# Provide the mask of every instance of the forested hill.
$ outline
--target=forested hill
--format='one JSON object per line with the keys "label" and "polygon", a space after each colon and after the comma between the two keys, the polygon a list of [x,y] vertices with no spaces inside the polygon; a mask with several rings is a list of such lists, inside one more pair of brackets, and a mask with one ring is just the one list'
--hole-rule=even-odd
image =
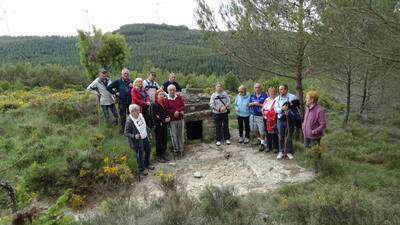
{"label": "forested hill", "polygon": [[[129,59],[128,66],[132,69],[141,70],[145,63],[150,62],[160,68],[170,71],[189,73],[206,74],[216,73],[217,74],[224,74],[230,71],[237,73],[244,73],[249,69],[245,68],[239,68],[235,63],[213,51],[210,45],[204,38],[200,31],[195,30],[191,30],[184,26],[177,26],[149,24],[132,24],[123,26],[115,32],[124,34],[132,50],[131,58]],[[15,37],[2,36],[0,39],[0,63],[29,62],[33,64],[41,64],[52,63],[66,65],[79,65],[79,58],[78,51],[76,47],[76,37],[67,37],[53,36],[39,37],[35,36]]]}

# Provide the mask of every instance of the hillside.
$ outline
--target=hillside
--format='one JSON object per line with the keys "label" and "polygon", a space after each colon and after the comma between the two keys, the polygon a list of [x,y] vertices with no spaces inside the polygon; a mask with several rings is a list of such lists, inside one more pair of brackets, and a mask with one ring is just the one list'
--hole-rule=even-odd
{"label": "hillside", "polygon": [[[231,71],[238,73],[244,74],[250,70],[244,67],[240,67],[228,59],[219,55],[213,50],[200,31],[195,30],[191,30],[184,26],[177,26],[149,24],[132,24],[121,26],[119,30],[114,31],[124,35],[131,49],[131,57],[128,61],[127,66],[132,69],[141,71],[145,63],[151,62],[158,68],[176,72],[204,74],[225,74]],[[0,39],[0,53],[1,51],[0,63],[30,62],[34,65],[39,64],[45,64],[80,65],[78,51],[76,47],[76,37],[47,36],[43,37],[34,36],[14,37],[2,36]]]}

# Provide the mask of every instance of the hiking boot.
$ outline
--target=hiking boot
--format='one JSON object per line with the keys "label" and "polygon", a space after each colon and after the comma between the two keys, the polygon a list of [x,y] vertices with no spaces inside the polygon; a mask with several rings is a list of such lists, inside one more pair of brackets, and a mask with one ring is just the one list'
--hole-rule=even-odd
{"label": "hiking boot", "polygon": [[230,140],[226,140],[226,144],[229,145],[231,144]]}
{"label": "hiking boot", "polygon": [[221,143],[220,141],[217,141],[216,144],[218,147],[222,144]]}
{"label": "hiking boot", "polygon": [[239,137],[239,143],[243,143],[243,137]]}
{"label": "hiking boot", "polygon": [[154,170],[156,168],[154,166],[148,165],[150,166],[146,166],[146,169],[150,170]]}
{"label": "hiking boot", "polygon": [[146,176],[148,175],[147,170],[146,172],[144,168],[140,168],[142,169],[139,169],[139,174],[138,172],[139,176],[141,176],[139,175]]}
{"label": "hiking boot", "polygon": [[283,158],[283,153],[281,152],[279,152],[277,158],[279,160]]}
{"label": "hiking boot", "polygon": [[139,175],[146,176],[148,175],[148,172],[146,171],[143,171],[139,173],[141,174]]}
{"label": "hiking boot", "polygon": [[288,159],[293,160],[291,159],[295,159],[294,158],[293,154],[289,153],[287,153],[287,155]]}
{"label": "hiking boot", "polygon": [[245,138],[243,143],[246,144],[248,144],[250,142],[249,138]]}
{"label": "hiking boot", "polygon": [[157,157],[157,161],[160,163],[166,163],[166,160],[165,159],[161,157]]}
{"label": "hiking boot", "polygon": [[259,151],[262,152],[265,150],[265,145],[261,144],[259,148]]}
{"label": "hiking boot", "polygon": [[161,157],[165,162],[169,162],[171,160],[166,156],[161,156]]}

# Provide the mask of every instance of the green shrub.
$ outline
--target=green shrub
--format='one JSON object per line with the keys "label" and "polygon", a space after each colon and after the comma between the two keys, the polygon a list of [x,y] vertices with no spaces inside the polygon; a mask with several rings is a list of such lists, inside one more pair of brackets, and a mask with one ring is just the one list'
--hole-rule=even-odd
{"label": "green shrub", "polygon": [[355,189],[351,189],[338,185],[327,185],[310,195],[290,196],[287,200],[283,201],[282,206],[288,211],[291,218],[298,224],[332,225],[341,224],[355,225],[358,224],[384,224],[386,213],[390,213],[391,209],[386,211],[383,202],[365,193]]}
{"label": "green shrub", "polygon": [[224,76],[224,78],[223,82],[224,88],[228,91],[229,91],[233,93],[236,93],[238,88],[240,84],[239,80],[236,75],[232,73],[229,73]]}

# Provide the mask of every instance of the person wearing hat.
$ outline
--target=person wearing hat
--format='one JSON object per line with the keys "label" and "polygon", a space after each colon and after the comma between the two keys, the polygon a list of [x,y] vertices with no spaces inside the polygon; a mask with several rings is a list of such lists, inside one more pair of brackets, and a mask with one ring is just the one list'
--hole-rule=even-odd
{"label": "person wearing hat", "polygon": [[107,87],[111,82],[111,81],[108,77],[108,72],[106,69],[102,68],[99,70],[98,77],[85,89],[88,91],[98,96],[98,101],[101,108],[103,112],[106,123],[109,123],[110,119],[109,110],[111,111],[114,117],[114,124],[118,126],[118,114],[115,105],[115,98],[113,94],[108,90],[107,91]]}
{"label": "person wearing hat", "polygon": [[107,86],[107,89],[110,93],[118,95],[118,108],[121,125],[122,129],[122,134],[124,131],[126,120],[126,118],[129,113],[129,107],[131,100],[130,93],[133,86],[132,82],[130,78],[130,72],[127,68],[123,68],[121,72],[121,78],[114,81]]}

